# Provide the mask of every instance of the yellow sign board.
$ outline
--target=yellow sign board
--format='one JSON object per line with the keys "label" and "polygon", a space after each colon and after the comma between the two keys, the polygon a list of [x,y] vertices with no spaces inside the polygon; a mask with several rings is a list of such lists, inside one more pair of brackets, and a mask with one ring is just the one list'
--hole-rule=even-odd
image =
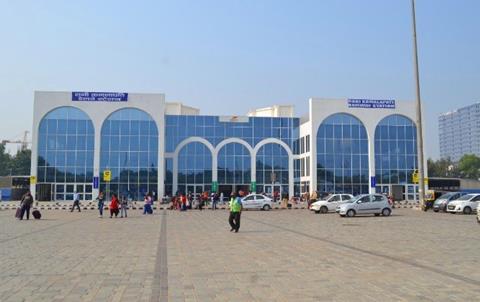
{"label": "yellow sign board", "polygon": [[419,171],[415,170],[412,175],[412,182],[415,183],[419,183],[419,177],[418,172]]}
{"label": "yellow sign board", "polygon": [[111,180],[111,170],[104,170],[103,175],[103,180],[106,182],[110,182]]}
{"label": "yellow sign board", "polygon": [[30,176],[30,184],[36,184],[36,176]]}

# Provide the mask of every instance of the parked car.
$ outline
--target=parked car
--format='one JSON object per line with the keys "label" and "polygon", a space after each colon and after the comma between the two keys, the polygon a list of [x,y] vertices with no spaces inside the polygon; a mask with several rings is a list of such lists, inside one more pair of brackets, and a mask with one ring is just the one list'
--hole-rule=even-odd
{"label": "parked car", "polygon": [[450,202],[447,207],[447,212],[454,213],[452,214],[459,213],[470,214],[477,209],[477,206],[480,200],[480,194],[466,194],[457,199]]}
{"label": "parked car", "polygon": [[356,215],[369,214],[375,214],[375,216],[379,216],[380,214],[384,216],[388,216],[392,213],[392,209],[387,197],[383,195],[379,194],[364,194],[366,195],[361,195],[347,202],[342,204],[337,207],[336,212],[341,216],[352,217]]}
{"label": "parked car", "polygon": [[354,198],[354,196],[349,194],[332,194],[321,200],[315,202],[311,204],[310,209],[310,210],[315,212],[316,214],[321,213],[334,212],[339,205],[348,201]]}
{"label": "parked car", "polygon": [[255,209],[268,210],[272,209],[273,202],[271,198],[260,194],[251,194],[249,195],[248,195],[242,199],[243,208],[246,209]]}
{"label": "parked car", "polygon": [[433,207],[434,212],[445,211],[446,213],[447,207],[447,206],[450,202],[459,198],[464,195],[466,195],[466,193],[462,192],[449,192],[442,195],[437,199],[435,201]]}

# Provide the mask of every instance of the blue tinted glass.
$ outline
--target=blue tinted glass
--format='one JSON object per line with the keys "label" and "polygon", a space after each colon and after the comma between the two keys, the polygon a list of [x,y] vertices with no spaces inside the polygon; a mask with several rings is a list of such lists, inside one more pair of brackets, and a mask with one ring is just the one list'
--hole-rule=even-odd
{"label": "blue tinted glass", "polygon": [[[356,118],[350,115],[341,113],[332,115],[323,121],[317,132],[317,168],[321,169],[320,177],[317,177],[317,189],[321,191],[328,190],[329,193],[349,193],[354,194],[361,190],[362,186],[368,186],[368,141],[365,128],[361,122]],[[365,170],[358,170],[366,165],[367,168],[365,175]],[[327,185],[323,182],[331,183],[331,185]],[[360,155],[365,153],[365,157]]]}
{"label": "blue tinted glass", "polygon": [[375,167],[376,171],[376,175],[381,175],[381,180],[383,184],[401,184],[412,183],[411,177],[407,177],[416,169],[416,141],[413,134],[416,133],[416,128],[413,122],[409,119],[400,115],[391,115],[380,121],[376,128],[375,135],[375,154],[381,159],[380,164]]}

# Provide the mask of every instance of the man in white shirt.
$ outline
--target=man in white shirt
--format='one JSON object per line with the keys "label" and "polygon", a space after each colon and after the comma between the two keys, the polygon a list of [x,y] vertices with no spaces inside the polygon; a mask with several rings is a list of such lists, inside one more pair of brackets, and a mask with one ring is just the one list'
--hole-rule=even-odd
{"label": "man in white shirt", "polygon": [[76,192],[78,191],[74,191],[74,193],[73,197],[74,201],[71,211],[72,213],[74,210],[76,206],[77,208],[79,213],[80,211],[81,213],[80,206],[80,195]]}

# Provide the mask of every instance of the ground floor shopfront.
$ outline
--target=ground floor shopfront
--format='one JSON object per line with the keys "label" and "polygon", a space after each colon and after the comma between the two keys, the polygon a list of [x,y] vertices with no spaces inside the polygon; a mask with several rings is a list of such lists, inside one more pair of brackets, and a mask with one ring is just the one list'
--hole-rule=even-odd
{"label": "ground floor shopfront", "polygon": [[267,114],[265,108],[251,112],[245,116],[222,116],[200,115],[199,110],[176,103],[165,103],[163,94],[102,93],[82,92],[35,92],[31,174],[36,182],[30,186],[39,200],[72,200],[74,191],[79,193],[82,200],[93,200],[100,191],[128,196],[131,200],[142,200],[145,194],[153,194],[156,198],[179,193],[219,192],[227,196],[232,192],[242,190],[279,196],[286,195],[291,196],[313,191],[358,194],[373,192],[393,193],[407,200],[415,200],[419,189],[412,181],[412,174],[417,168],[415,112],[413,102],[388,100],[328,99],[309,99],[309,114],[301,118],[295,117],[291,106],[275,106]]}

